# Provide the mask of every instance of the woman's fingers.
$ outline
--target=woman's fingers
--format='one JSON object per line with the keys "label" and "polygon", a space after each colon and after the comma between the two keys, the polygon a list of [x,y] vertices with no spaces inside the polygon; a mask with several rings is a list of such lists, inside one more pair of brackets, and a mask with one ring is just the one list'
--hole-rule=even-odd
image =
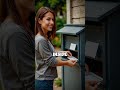
{"label": "woman's fingers", "polygon": [[65,51],[67,52],[67,56],[72,56],[72,53],[69,51]]}
{"label": "woman's fingers", "polygon": [[76,63],[76,61],[74,60],[68,60],[68,66],[72,66],[71,67],[75,65]]}

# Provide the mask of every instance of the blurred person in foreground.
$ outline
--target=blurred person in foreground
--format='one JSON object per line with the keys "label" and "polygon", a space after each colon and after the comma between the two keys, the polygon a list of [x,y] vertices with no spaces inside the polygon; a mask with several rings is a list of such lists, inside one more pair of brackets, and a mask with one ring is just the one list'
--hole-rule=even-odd
{"label": "blurred person in foreground", "polygon": [[1,90],[34,90],[34,81],[35,63],[34,41],[34,35],[32,31],[32,26],[30,20],[32,17],[32,13],[34,13],[34,0],[1,0],[0,17],[1,22],[0,29],[0,80]]}
{"label": "blurred person in foreground", "polygon": [[[50,8],[46,7],[41,7],[38,11],[35,18],[35,48],[36,65],[35,82],[35,89],[38,90],[53,90],[53,82],[56,77],[57,79],[57,71],[56,66],[62,66],[64,65],[72,67],[73,66],[76,64],[76,60],[70,60],[64,61],[56,59],[54,55],[53,57],[53,54],[55,51],[53,46],[51,42],[51,40],[55,37],[56,29],[55,15],[53,11]],[[71,52],[69,51],[61,51],[59,52],[63,52],[67,53],[68,56],[72,56]]]}

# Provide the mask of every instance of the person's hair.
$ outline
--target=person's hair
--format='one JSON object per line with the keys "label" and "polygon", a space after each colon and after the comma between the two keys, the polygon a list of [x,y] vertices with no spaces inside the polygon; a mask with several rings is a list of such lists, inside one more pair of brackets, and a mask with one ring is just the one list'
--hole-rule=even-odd
{"label": "person's hair", "polygon": [[[15,0],[1,0],[1,5],[0,10],[1,8],[0,13],[0,21],[3,22],[9,14],[10,15],[11,15],[12,18],[15,23],[24,27],[26,32],[29,32],[27,33],[31,34],[33,33],[29,30],[27,30],[25,25],[22,20],[22,17],[17,9],[15,2]],[[29,19],[30,24],[31,24],[30,20]],[[32,26],[31,28],[33,28]],[[30,25],[30,26],[31,26],[32,25]]]}
{"label": "person's hair", "polygon": [[[37,13],[36,13],[36,17],[35,17],[35,35],[39,32],[40,32],[41,35],[50,40],[52,40],[55,37],[55,34],[56,34],[56,20],[55,20],[55,13],[49,8],[48,7],[42,7],[37,11]],[[44,18],[45,14],[47,14],[48,12],[51,12],[53,14],[54,17],[54,25],[52,31],[50,31],[47,33],[47,37],[46,37],[46,35],[44,34],[44,31],[42,30],[41,25],[38,22],[39,19],[42,20]],[[48,38],[47,38],[48,37]]]}
{"label": "person's hair", "polygon": [[0,15],[2,23],[10,13],[11,14],[13,19],[17,24],[21,24],[22,22],[21,21],[21,17],[16,7],[15,2],[14,0],[1,0],[1,11],[0,9],[1,13],[1,17]]}
{"label": "person's hair", "polygon": [[6,0],[0,0],[0,22],[2,23],[7,16],[8,14],[8,8],[6,7],[7,3],[6,5]]}

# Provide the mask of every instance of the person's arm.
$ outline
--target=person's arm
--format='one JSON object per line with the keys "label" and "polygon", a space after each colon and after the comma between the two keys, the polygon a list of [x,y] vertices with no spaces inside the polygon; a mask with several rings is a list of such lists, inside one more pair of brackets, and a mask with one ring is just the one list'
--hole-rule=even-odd
{"label": "person's arm", "polygon": [[64,65],[72,67],[73,66],[76,64],[76,60],[71,60],[63,61],[59,59],[57,61],[57,66],[64,66]]}
{"label": "person's arm", "polygon": [[49,46],[47,40],[44,39],[44,38],[40,40],[39,43],[39,52],[42,57],[42,61],[43,59],[48,66],[54,66],[52,67],[57,66],[61,66],[65,65],[70,66],[74,66],[76,62],[75,60],[66,60],[68,61],[56,60],[56,59],[53,55],[52,51],[51,51]]}
{"label": "person's arm", "polygon": [[[50,47],[47,40],[45,38],[41,38],[37,44],[38,44],[38,51],[41,57],[41,61],[42,59],[46,65],[50,66],[55,67],[57,63],[56,57],[54,57],[52,51],[51,52]],[[39,64],[39,63],[38,62],[38,64]]]}

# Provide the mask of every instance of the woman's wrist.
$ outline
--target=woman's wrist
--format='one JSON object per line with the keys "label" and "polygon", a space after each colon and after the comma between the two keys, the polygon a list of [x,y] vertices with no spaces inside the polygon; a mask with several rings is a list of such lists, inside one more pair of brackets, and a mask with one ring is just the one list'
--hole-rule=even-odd
{"label": "woman's wrist", "polygon": [[63,61],[64,63],[64,65],[68,65],[68,61]]}
{"label": "woman's wrist", "polygon": [[57,60],[58,64],[57,62],[57,66],[61,66],[68,65],[68,61]]}

